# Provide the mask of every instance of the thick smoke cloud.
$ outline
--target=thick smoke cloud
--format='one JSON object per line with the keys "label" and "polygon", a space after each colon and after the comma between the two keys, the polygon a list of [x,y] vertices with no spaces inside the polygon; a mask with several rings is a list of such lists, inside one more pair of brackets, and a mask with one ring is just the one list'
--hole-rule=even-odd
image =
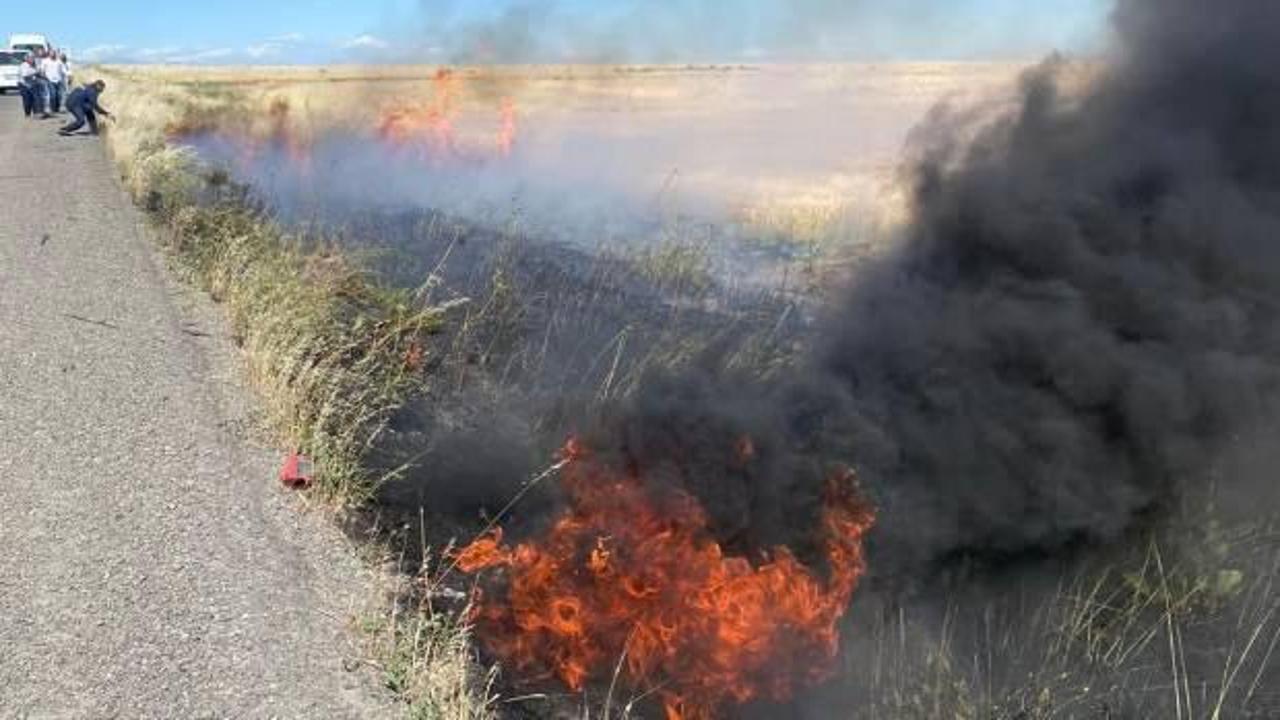
{"label": "thick smoke cloud", "polygon": [[[940,108],[916,131],[907,171],[914,185],[914,212],[895,251],[861,270],[848,289],[820,314],[813,348],[785,380],[762,381],[727,371],[712,358],[695,369],[652,374],[619,408],[583,416],[588,444],[659,485],[682,487],[702,498],[718,534],[735,552],[785,544],[811,559],[821,485],[835,462],[852,464],[881,507],[871,566],[874,574],[911,576],[963,554],[998,559],[1055,551],[1073,542],[1113,540],[1146,514],[1207,483],[1257,479],[1273,454],[1259,428],[1275,427],[1280,407],[1280,73],[1280,5],[1270,0],[1119,0],[1113,15],[1116,48],[1082,88],[1079,68],[1053,58],[1025,74],[1018,100],[995,119]],[[464,442],[462,452],[481,461],[458,472],[468,478],[519,478],[523,444],[490,465]],[[456,498],[467,509],[506,502],[506,490]]]}
{"label": "thick smoke cloud", "polygon": [[[922,129],[923,155],[917,169],[916,219],[901,253],[860,281],[829,326],[831,340],[818,361],[849,393],[864,428],[860,459],[887,495],[887,541],[929,555],[967,549],[1014,553],[1083,537],[1107,538],[1186,483],[1205,482],[1229,443],[1274,413],[1280,381],[1280,203],[1280,78],[1266,70],[1280,60],[1280,6],[1266,0],[1240,0],[1211,4],[1188,0],[1121,0],[1115,14],[1121,54],[1092,89],[1079,99],[1061,94],[1053,61],[1028,74],[1018,112],[977,132],[972,143],[943,117]],[[873,453],[870,438],[886,441]]]}
{"label": "thick smoke cloud", "polygon": [[451,62],[712,62],[754,60],[803,61],[903,57],[914,59],[1024,55],[1050,45],[1077,44],[1092,28],[1102,0],[1054,0],[1032,6],[1015,0],[964,0],[944,4],[935,0],[902,0],[892,3],[857,0],[681,0],[580,3],[563,0],[516,0],[498,5],[492,15],[480,16],[456,0],[419,0],[421,31],[417,44]]}
{"label": "thick smoke cloud", "polygon": [[[674,479],[697,492],[736,536],[778,542],[778,527],[809,533],[813,524],[796,521],[813,501],[823,459],[848,458],[872,487],[884,509],[877,533],[878,572],[910,571],[960,553],[1002,557],[1053,550],[1076,540],[1108,540],[1182,490],[1208,481],[1237,438],[1274,419],[1280,388],[1280,74],[1280,5],[1268,0],[1121,0],[1113,17],[1121,44],[1113,60],[1084,91],[1062,89],[1063,63],[1052,59],[1026,75],[1017,109],[983,126],[941,110],[918,132],[914,218],[898,251],[860,274],[843,300],[829,309],[801,382],[761,385],[704,372],[656,379],[638,393],[613,436],[628,461],[642,465],[656,458],[685,458]],[[762,430],[771,440],[750,472],[716,473],[687,458],[715,458],[737,435]]]}

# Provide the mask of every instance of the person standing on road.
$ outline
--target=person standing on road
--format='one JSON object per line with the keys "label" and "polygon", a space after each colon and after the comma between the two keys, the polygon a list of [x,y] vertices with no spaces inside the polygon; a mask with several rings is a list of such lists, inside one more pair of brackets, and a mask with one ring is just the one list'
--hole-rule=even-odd
{"label": "person standing on road", "polygon": [[35,113],[37,84],[36,86],[36,78],[38,71],[35,66],[33,56],[28,54],[24,59],[19,69],[19,89],[22,99],[24,115],[30,119]]}
{"label": "person standing on road", "polygon": [[35,82],[35,95],[36,109],[40,114],[40,119],[47,119],[51,117],[50,110],[50,89],[48,80],[44,74],[44,62],[47,56],[46,52],[42,49],[36,49],[34,64],[36,69]]}
{"label": "person standing on road", "polygon": [[59,129],[59,134],[65,136],[71,135],[87,123],[90,127],[90,134],[96,136],[99,132],[96,113],[100,113],[106,117],[112,117],[111,113],[101,107],[98,101],[101,94],[105,89],[105,81],[98,80],[93,83],[85,85],[72,91],[67,98],[67,109],[74,117],[74,121]]}
{"label": "person standing on road", "polygon": [[63,74],[62,91],[62,95],[65,100],[69,91],[72,86],[73,78],[72,70],[70,62],[65,52],[61,52],[59,57],[62,67]]}
{"label": "person standing on road", "polygon": [[46,107],[46,112],[55,113],[61,113],[62,109],[63,92],[65,77],[63,65],[56,52],[50,52],[41,63],[41,71],[48,84],[48,103]]}

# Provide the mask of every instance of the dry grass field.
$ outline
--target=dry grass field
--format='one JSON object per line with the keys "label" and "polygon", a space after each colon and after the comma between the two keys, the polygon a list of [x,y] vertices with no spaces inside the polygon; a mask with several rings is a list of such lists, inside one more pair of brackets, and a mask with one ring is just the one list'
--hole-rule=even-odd
{"label": "dry grass field", "polygon": [[[512,103],[518,116],[518,159],[509,172],[547,183],[560,175],[580,188],[603,182],[638,202],[663,204],[739,224],[775,238],[821,245],[867,238],[868,230],[901,217],[903,199],[897,179],[901,153],[911,128],[939,101],[991,102],[1012,90],[1021,65],[1010,63],[907,63],[878,65],[775,66],[555,66],[453,69],[447,88],[456,133],[463,137],[492,134],[502,102]],[[130,109],[130,121],[176,129],[205,123],[243,125],[247,134],[265,137],[284,131],[306,142],[329,129],[372,130],[389,108],[431,105],[442,92],[435,67],[217,68],[219,67],[107,67],[113,77],[157,87],[164,102]]]}
{"label": "dry grass field", "polygon": [[[852,257],[891,241],[909,206],[900,165],[912,130],[940,101],[997,110],[1010,98],[1021,64],[902,64],[813,66],[641,66],[460,68],[408,67],[239,68],[122,66],[99,68],[110,85],[104,103],[120,116],[107,138],[129,188],[160,226],[177,268],[224,302],[281,440],[310,449],[324,473],[320,493],[352,516],[376,502],[378,487],[403,469],[378,468],[371,456],[403,409],[471,370],[474,359],[450,366],[460,328],[500,327],[524,300],[495,274],[489,293],[463,308],[432,295],[434,286],[388,287],[341,250],[304,245],[295,228],[272,217],[234,185],[241,170],[262,186],[334,203],[363,203],[366,189],[478,218],[466,199],[472,192],[500,198],[517,185],[532,217],[541,208],[577,208],[590,203],[657,214],[661,232],[687,217],[703,218],[745,244],[785,245],[812,264],[836,269],[815,274],[819,293]],[[855,598],[841,672],[817,697],[825,711],[769,707],[756,716],[985,719],[1278,717],[1280,700],[1273,654],[1280,641],[1280,541],[1275,520],[1244,517],[1210,489],[1110,549],[1045,567],[996,593],[958,583],[911,602],[880,596]],[[564,717],[650,717],[643,702],[596,687],[585,696],[535,692],[516,702],[497,697],[521,693],[508,668],[490,668],[448,606],[451,564],[424,530],[415,567],[401,568],[387,613],[358,619],[387,682],[419,718]],[[429,189],[420,193],[370,169],[388,161],[350,137],[389,139],[434,152],[447,145],[450,159],[402,176]],[[679,243],[639,253],[640,274],[687,280],[702,270],[704,248],[681,235]],[[567,209],[553,230],[603,232],[596,213]],[[194,148],[222,147],[223,168],[211,168]],[[209,134],[233,141],[224,146],[200,145]]]}

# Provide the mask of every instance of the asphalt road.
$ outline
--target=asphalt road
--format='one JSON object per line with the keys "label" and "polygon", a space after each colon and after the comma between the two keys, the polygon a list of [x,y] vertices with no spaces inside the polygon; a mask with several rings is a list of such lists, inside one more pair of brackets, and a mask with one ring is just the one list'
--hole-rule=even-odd
{"label": "asphalt road", "polygon": [[386,716],[396,708],[359,664],[349,620],[369,596],[370,579],[336,529],[316,513],[303,513],[273,479],[280,453],[253,443],[254,408],[238,378],[238,360],[215,309],[200,295],[171,281],[142,218],[127,199],[97,137],[57,138],[55,121],[26,121],[12,96],[0,98],[0,717],[361,718]]}

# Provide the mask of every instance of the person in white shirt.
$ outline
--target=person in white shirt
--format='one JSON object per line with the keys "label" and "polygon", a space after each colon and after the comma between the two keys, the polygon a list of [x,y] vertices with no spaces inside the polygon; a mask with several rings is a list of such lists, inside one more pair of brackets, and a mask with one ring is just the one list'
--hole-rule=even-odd
{"label": "person in white shirt", "polygon": [[65,99],[69,90],[72,86],[73,82],[73,76],[70,63],[65,52],[59,53],[59,59],[62,65],[63,77],[61,92],[65,104]]}
{"label": "person in white shirt", "polygon": [[51,117],[50,111],[50,92],[49,83],[44,74],[44,63],[48,54],[42,49],[35,50],[34,66],[37,72],[34,76],[34,96],[35,108],[41,119],[47,119]]}
{"label": "person in white shirt", "polygon": [[62,64],[56,53],[51,52],[41,61],[40,68],[41,72],[48,84],[48,94],[46,108],[46,113],[60,113],[62,102],[65,75]]}
{"label": "person in white shirt", "polygon": [[28,55],[21,64],[19,70],[19,88],[22,98],[23,108],[25,116],[29,118],[35,114],[37,103],[37,85],[36,80],[38,73],[33,56]]}

